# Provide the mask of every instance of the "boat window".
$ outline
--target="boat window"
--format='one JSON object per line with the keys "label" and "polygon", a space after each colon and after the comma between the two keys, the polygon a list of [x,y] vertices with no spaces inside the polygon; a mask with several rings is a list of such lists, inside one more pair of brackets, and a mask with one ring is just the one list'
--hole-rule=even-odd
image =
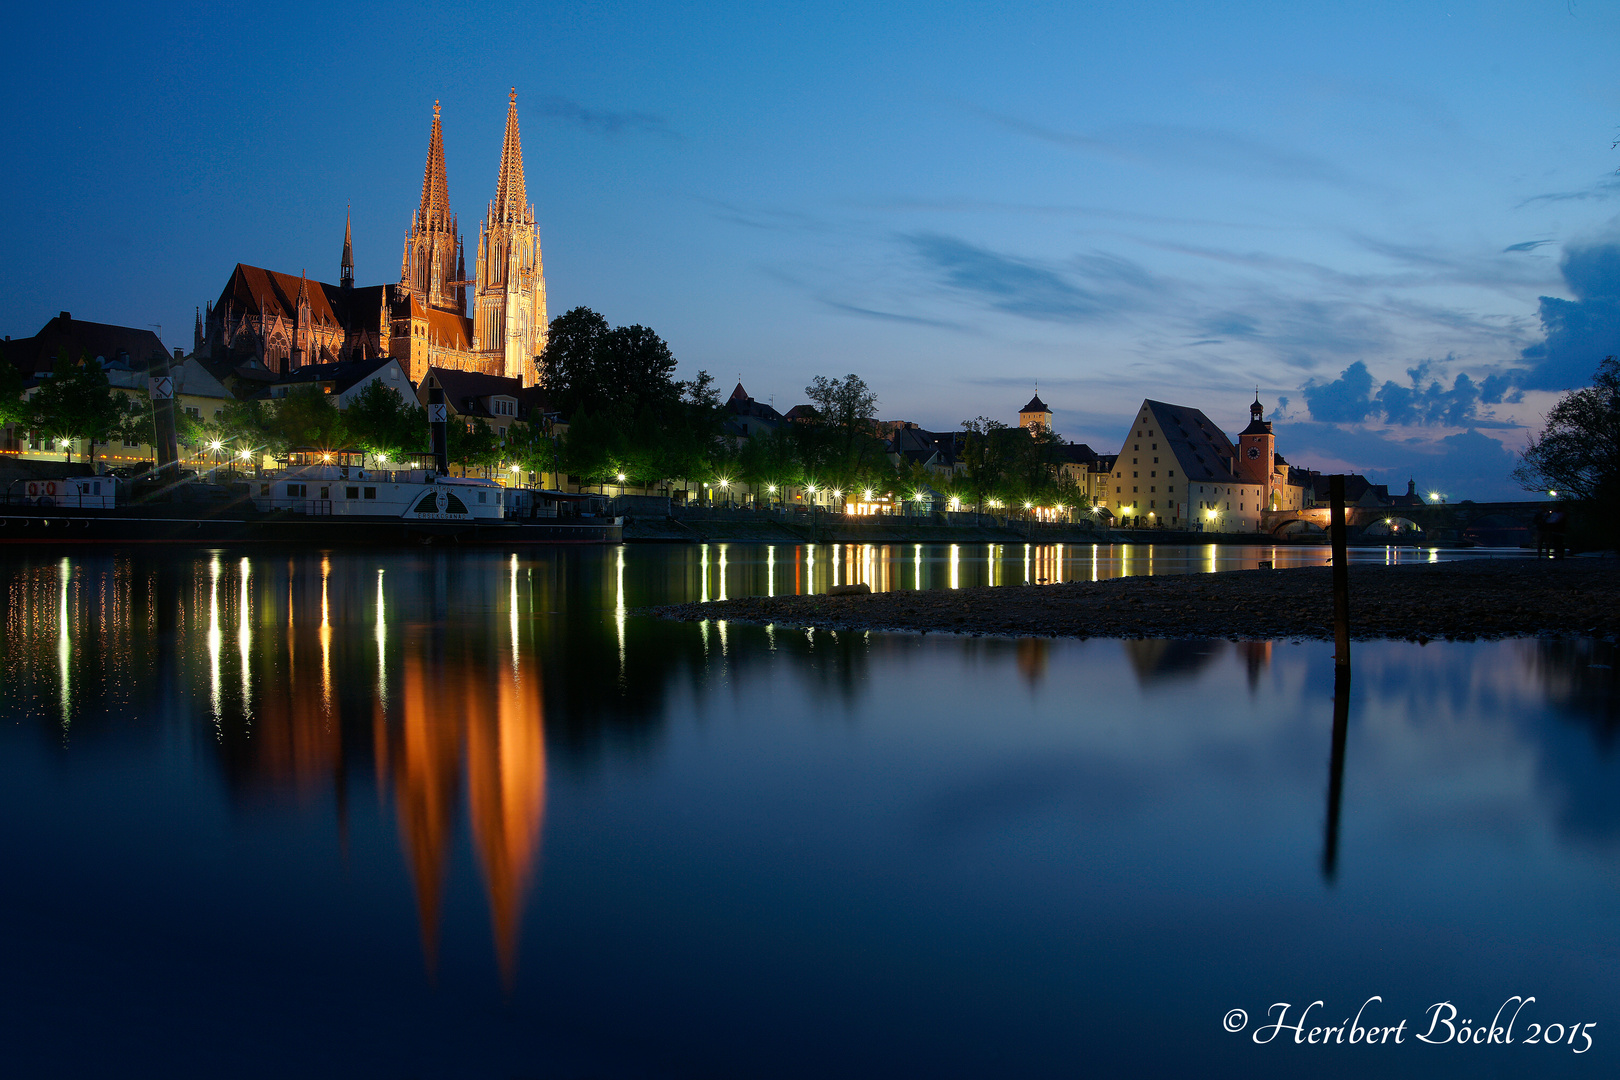
{"label": "boat window", "polygon": [[482,504],[486,502],[486,493],[483,491],[478,491],[478,502]]}
{"label": "boat window", "polygon": [[300,498],[306,496],[306,485],[299,483],[289,483],[287,486],[287,495],[290,497]]}
{"label": "boat window", "polygon": [[346,488],[345,498],[350,499],[355,499],[359,498],[359,488],[357,487],[351,486]]}
{"label": "boat window", "polygon": [[450,494],[448,498],[447,512],[454,514],[466,514],[469,512],[466,506],[461,499],[454,494]]}
{"label": "boat window", "polygon": [[364,499],[373,499],[373,500],[377,498],[377,489],[374,487],[366,487],[364,490]]}

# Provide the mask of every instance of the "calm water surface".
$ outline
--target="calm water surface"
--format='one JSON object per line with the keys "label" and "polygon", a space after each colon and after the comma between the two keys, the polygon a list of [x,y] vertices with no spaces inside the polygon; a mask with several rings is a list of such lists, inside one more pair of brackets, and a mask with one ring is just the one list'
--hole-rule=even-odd
{"label": "calm water surface", "polygon": [[[0,1076],[1062,1077],[1100,1075],[1609,1075],[1615,1066],[1620,945],[1620,708],[1610,647],[1586,642],[1358,643],[1342,754],[1334,755],[1331,645],[1254,642],[1064,641],[815,632],[650,620],[630,613],[643,604],[870,581],[881,587],[942,587],[1250,566],[1271,549],[889,548],[714,545],[499,553],[12,556],[0,565],[0,868]],[[1400,1046],[1254,1043],[1271,1004],[1325,1002],[1307,1023],[1338,1025],[1376,994],[1361,1023],[1406,1026]],[[1531,995],[1508,1046],[1420,1044],[1437,1001],[1479,1024],[1513,995]],[[1559,1023],[1559,1045],[1525,1045],[1528,1024]],[[1589,1052],[1574,1054],[1567,1025],[1595,1023]],[[1321,561],[1324,550],[1286,548],[1274,559]],[[1231,1009],[1247,1010],[1244,1031],[1222,1029]]]}

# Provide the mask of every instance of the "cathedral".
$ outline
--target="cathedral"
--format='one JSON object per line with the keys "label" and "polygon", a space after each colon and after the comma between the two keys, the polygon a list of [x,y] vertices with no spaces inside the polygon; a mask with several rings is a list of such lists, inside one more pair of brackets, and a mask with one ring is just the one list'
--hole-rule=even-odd
{"label": "cathedral", "polygon": [[[514,88],[510,96],[495,196],[480,224],[473,278],[467,279],[463,237],[449,202],[439,105],[435,102],[421,198],[404,243],[398,284],[355,287],[352,232],[346,220],[338,286],[238,263],[217,300],[198,316],[194,346],[203,356],[242,363],[256,361],[280,375],[307,365],[383,357],[397,358],[413,382],[421,382],[430,366],[480,372],[518,379],[524,387],[535,384],[548,327],[543,270],[533,206],[527,202]],[[468,286],[472,286],[472,315],[468,315]]]}

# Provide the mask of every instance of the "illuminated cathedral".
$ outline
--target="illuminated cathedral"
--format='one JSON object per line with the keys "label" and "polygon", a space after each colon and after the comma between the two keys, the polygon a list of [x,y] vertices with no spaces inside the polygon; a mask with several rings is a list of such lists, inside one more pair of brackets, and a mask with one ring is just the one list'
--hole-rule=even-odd
{"label": "illuminated cathedral", "polygon": [[[279,376],[307,365],[383,357],[396,357],[415,383],[433,366],[516,378],[525,386],[536,384],[547,333],[545,285],[534,207],[527,201],[514,88],[510,96],[495,195],[481,221],[472,278],[467,277],[463,237],[449,202],[439,105],[435,102],[421,197],[404,244],[398,284],[355,287],[352,233],[346,222],[338,285],[238,263],[216,302],[199,314],[195,334],[196,349],[209,358],[258,363]],[[468,314],[468,286],[472,286],[472,314]]]}

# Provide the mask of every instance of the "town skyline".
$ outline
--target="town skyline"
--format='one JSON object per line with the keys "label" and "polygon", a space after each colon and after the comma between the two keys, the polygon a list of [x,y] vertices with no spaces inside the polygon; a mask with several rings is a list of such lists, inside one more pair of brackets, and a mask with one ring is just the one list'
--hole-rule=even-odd
{"label": "town skyline", "polygon": [[[583,305],[662,334],[688,377],[700,369],[787,409],[814,375],[858,372],[879,393],[880,415],[943,430],[980,413],[1007,421],[1037,385],[1064,437],[1111,452],[1143,397],[1190,405],[1235,432],[1258,385],[1289,461],[1474,498],[1512,497],[1512,458],[1562,389],[1584,384],[1605,353],[1620,351],[1620,245],[1614,241],[1614,93],[1601,78],[1612,13],[1517,4],[1455,15],[1422,5],[1359,17],[1244,7],[1225,23],[1202,11],[927,17],[920,8],[886,7],[869,36],[846,40],[828,13],[638,17],[608,8],[570,19],[543,7],[509,40],[490,41],[488,14],[443,32],[446,48],[374,87],[413,20],[339,14],[334,37],[374,32],[382,49],[345,67],[299,54],[289,30],[257,25],[254,52],[229,19],[134,20],[111,9],[84,35],[92,72],[65,85],[26,56],[10,74],[12,142],[30,146],[3,244],[11,265],[38,264],[0,303],[0,331],[26,337],[57,312],[128,326],[162,325],[166,344],[189,346],[192,317],[238,261],[335,282],[346,206],[351,204],[357,282],[391,282],[419,189],[427,110],[442,100],[450,205],[473,223],[497,168],[509,86],[525,109],[528,190],[545,248],[551,312]],[[193,61],[130,69],[110,59],[143,43]],[[252,88],[220,96],[209,80],[224,62]],[[277,62],[291,78],[260,79]]]}

